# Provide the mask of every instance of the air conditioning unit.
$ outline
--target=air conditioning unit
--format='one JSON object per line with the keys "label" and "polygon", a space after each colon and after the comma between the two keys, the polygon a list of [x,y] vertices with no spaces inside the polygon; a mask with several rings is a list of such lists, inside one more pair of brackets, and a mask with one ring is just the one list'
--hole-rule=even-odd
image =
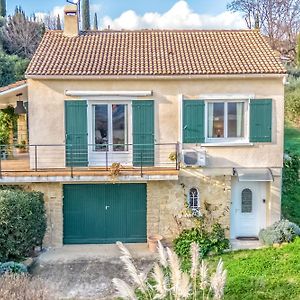
{"label": "air conditioning unit", "polygon": [[188,149],[190,150],[182,150],[182,161],[185,166],[206,166],[206,151],[202,149],[200,150]]}

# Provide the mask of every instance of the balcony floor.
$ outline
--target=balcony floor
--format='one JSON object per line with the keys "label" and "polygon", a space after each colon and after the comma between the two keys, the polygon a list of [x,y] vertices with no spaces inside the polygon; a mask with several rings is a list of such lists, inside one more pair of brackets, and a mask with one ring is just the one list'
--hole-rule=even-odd
{"label": "balcony floor", "polygon": [[[95,177],[103,177],[103,179],[110,177],[112,178],[110,170],[105,167],[74,167],[72,171],[70,167],[63,168],[35,169],[30,169],[29,158],[27,153],[15,155],[13,159],[1,160],[1,170],[2,180],[0,178],[0,183],[4,179],[13,178],[30,178],[48,178],[52,177],[69,178],[77,178],[84,177],[88,178]],[[119,174],[116,178],[140,177],[147,179],[156,178],[161,181],[160,177],[177,178],[179,171],[174,168],[162,167],[143,167],[142,169],[139,167],[122,167]]]}

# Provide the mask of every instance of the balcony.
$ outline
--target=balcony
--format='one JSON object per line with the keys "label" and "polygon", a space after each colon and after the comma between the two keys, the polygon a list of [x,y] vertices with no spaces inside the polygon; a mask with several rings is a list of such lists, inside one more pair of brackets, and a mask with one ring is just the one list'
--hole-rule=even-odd
{"label": "balcony", "polygon": [[178,178],[179,166],[179,143],[165,143],[159,144],[94,145],[47,144],[39,145],[4,145],[0,146],[0,182],[4,183],[21,182],[39,182],[92,181],[107,181],[112,180],[125,181],[166,180],[175,180]]}

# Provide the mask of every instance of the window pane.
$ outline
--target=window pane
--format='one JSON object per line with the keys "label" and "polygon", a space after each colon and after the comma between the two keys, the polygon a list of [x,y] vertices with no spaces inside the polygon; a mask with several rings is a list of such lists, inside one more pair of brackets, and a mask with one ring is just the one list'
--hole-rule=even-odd
{"label": "window pane", "polygon": [[244,135],[244,103],[233,103],[229,102],[228,105],[228,137],[243,137]]}
{"label": "window pane", "polygon": [[252,213],[252,191],[249,189],[247,188],[242,191],[241,200],[241,212],[244,213]]}
{"label": "window pane", "polygon": [[220,138],[224,137],[224,103],[209,103],[208,106],[208,137],[211,138]]}
{"label": "window pane", "polygon": [[94,108],[95,122],[94,126],[95,130],[95,150],[98,151],[106,151],[108,142],[108,106],[106,105],[95,105]]}
{"label": "window pane", "polygon": [[113,104],[112,107],[112,115],[113,135],[113,151],[124,151],[126,147],[124,146],[127,142],[126,138],[127,136],[127,119],[126,114],[127,109],[127,105],[122,104],[116,105],[118,104]]}

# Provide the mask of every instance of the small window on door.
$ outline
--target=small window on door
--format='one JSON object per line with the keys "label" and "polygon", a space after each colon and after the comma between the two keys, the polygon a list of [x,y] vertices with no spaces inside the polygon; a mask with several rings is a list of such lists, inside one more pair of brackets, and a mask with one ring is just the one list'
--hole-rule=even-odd
{"label": "small window on door", "polygon": [[252,213],[252,191],[248,188],[247,188],[243,190],[241,194],[241,212],[244,213]]}
{"label": "small window on door", "polygon": [[193,214],[198,215],[199,215],[199,193],[197,189],[196,188],[192,188],[189,190],[188,201],[188,205],[191,210],[192,210]]}

